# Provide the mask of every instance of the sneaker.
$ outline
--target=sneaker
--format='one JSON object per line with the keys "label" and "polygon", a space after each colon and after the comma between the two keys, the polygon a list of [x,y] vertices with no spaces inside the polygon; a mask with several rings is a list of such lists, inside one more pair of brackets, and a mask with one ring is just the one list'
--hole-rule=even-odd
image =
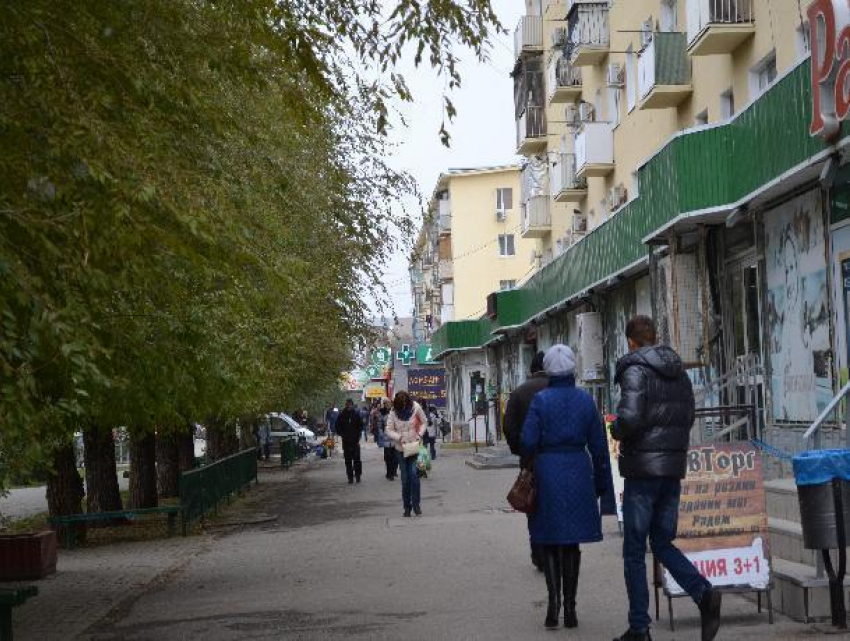
{"label": "sneaker", "polygon": [[639,632],[629,629],[624,634],[619,637],[615,638],[614,641],[652,641],[650,633],[648,629],[643,632]]}
{"label": "sneaker", "polygon": [[417,516],[421,516],[422,514],[421,508],[418,506],[417,506],[413,508],[413,510],[416,515]]}
{"label": "sneaker", "polygon": [[360,483],[361,481],[361,477],[357,476],[359,477],[356,477],[356,483]]}
{"label": "sneaker", "polygon": [[707,589],[703,595],[698,607],[701,615],[702,641],[713,641],[720,627],[720,614],[722,599],[722,593],[714,589]]}
{"label": "sneaker", "polygon": [[409,510],[405,510],[403,516],[406,517],[411,517],[411,511]]}

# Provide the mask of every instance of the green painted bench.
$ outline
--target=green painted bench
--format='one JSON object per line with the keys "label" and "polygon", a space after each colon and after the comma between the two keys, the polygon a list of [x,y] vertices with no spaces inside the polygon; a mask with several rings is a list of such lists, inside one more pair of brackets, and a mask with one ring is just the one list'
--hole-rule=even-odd
{"label": "green painted bench", "polygon": [[[138,517],[160,514],[166,514],[168,519],[168,535],[173,536],[177,530],[177,518],[182,515],[183,509],[180,505],[107,512],[89,513],[57,516],[49,519],[50,524],[57,527],[64,526],[64,540],[66,549],[71,549],[77,545],[75,528],[66,526],[78,523],[88,523],[121,520],[132,520]],[[185,527],[183,531],[185,536]]]}
{"label": "green painted bench", "polygon": [[38,595],[38,589],[34,586],[28,586],[17,588],[0,588],[0,641],[12,641],[13,637],[12,626],[12,608],[22,605],[30,598]]}

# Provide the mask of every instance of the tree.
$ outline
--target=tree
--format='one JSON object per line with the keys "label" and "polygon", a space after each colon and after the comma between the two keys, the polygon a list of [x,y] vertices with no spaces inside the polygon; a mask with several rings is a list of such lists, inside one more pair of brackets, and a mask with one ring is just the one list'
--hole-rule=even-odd
{"label": "tree", "polygon": [[[477,55],[486,55],[486,37],[498,24],[487,0],[441,1],[396,0],[390,8],[377,0],[226,0],[216,3],[181,0],[80,3],[69,0],[34,0],[0,6],[0,225],[0,470],[20,472],[53,460],[75,430],[84,425],[90,508],[109,509],[117,504],[111,429],[124,424],[140,435],[156,431],[160,491],[176,492],[175,467],[191,462],[191,437],[183,427],[213,415],[230,426],[241,417],[258,416],[333,385],[351,359],[349,347],[368,329],[358,294],[378,281],[383,257],[392,246],[393,231],[407,224],[392,214],[390,205],[414,188],[411,180],[385,165],[389,100],[413,98],[394,66],[406,52],[446,73],[450,88],[458,85],[455,46],[471,46]],[[140,437],[137,500],[141,500],[152,447]]]}

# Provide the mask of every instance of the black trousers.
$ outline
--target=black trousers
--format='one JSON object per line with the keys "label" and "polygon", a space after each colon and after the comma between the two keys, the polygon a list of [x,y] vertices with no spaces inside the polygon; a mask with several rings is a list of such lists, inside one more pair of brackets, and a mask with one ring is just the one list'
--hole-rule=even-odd
{"label": "black trousers", "polygon": [[343,451],[347,476],[349,480],[356,478],[360,478],[362,474],[362,466],[359,441],[352,443],[343,443]]}
{"label": "black trousers", "polygon": [[398,459],[395,448],[390,446],[384,448],[384,459],[386,467],[386,474],[387,478],[394,478],[398,473],[398,468],[399,466]]}

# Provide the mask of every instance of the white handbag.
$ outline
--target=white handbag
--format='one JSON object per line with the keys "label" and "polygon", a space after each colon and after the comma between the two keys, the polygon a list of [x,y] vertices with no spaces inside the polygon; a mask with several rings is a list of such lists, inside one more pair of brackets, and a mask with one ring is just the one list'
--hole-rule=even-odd
{"label": "white handbag", "polygon": [[420,441],[416,440],[418,441],[407,442],[402,445],[403,453],[405,458],[418,455],[420,445]]}

